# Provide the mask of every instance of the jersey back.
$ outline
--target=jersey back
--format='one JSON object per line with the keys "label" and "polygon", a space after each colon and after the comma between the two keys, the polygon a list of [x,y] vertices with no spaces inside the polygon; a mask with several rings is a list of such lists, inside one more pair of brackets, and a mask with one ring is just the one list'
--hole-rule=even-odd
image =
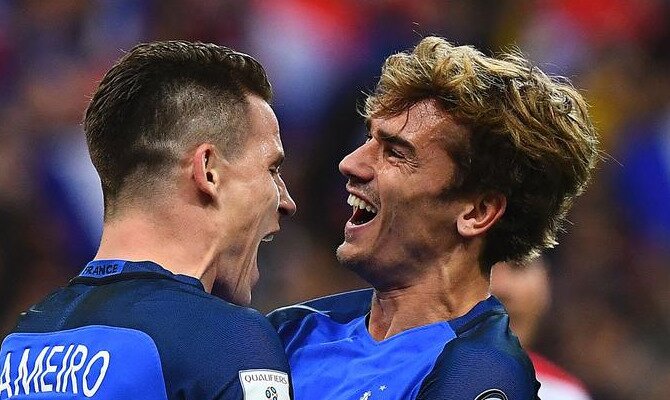
{"label": "jersey back", "polygon": [[163,400],[167,398],[159,355],[154,343],[148,335],[136,330],[104,326],[89,326],[75,329],[48,333],[16,333],[9,336],[3,344],[0,359],[4,359],[0,376],[0,398],[30,398],[31,394],[42,394],[61,395],[71,398],[90,398],[96,396],[109,399],[129,397],[156,400]]}
{"label": "jersey back", "polygon": [[3,342],[0,352],[0,398],[97,399],[135,398],[142,399],[267,399],[266,392],[289,399],[291,395],[288,366],[280,341],[268,321],[256,311],[227,303],[206,293],[197,279],[172,273],[151,262],[136,263],[119,260],[90,263],[66,288],[59,290],[23,314],[16,328]]}

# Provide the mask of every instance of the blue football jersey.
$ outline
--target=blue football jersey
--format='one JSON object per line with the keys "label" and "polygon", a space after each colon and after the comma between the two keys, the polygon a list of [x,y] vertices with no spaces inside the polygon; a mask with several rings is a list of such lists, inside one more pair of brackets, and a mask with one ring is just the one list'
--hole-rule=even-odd
{"label": "blue football jersey", "polygon": [[523,400],[536,400],[539,386],[531,363],[508,327],[508,317],[501,303],[493,297],[479,303],[464,316],[407,330],[382,341],[375,341],[367,330],[367,317],[370,309],[372,290],[368,289],[331,296],[274,311],[268,316],[277,329],[284,344],[292,371],[295,399],[300,400],[316,399],[325,400]]}
{"label": "blue football jersey", "polygon": [[175,399],[288,400],[291,396],[289,369],[279,338],[267,319],[254,310],[230,304],[205,292],[200,280],[182,275],[176,275],[151,262],[131,262],[120,260],[91,261],[67,287],[57,291],[21,315],[16,328],[3,342],[0,351],[0,399],[133,399],[154,400]]}

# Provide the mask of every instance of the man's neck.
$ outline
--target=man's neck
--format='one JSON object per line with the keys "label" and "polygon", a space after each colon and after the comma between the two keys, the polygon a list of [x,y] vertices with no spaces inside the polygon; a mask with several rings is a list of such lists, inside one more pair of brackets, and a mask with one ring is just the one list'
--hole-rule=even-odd
{"label": "man's neck", "polygon": [[140,212],[131,212],[111,221],[105,221],[100,246],[94,259],[122,259],[132,261],[151,261],[176,274],[182,274],[199,279],[207,291],[211,292],[215,276],[215,272],[212,267],[212,261],[215,257],[214,250],[214,243],[206,238],[204,233],[186,221],[179,221],[180,217],[178,213],[170,213],[170,215],[152,214]]}
{"label": "man's neck", "polygon": [[465,263],[467,264],[446,265],[434,270],[439,272],[425,276],[408,286],[389,290],[375,290],[372,302],[368,328],[371,335],[375,340],[380,341],[412,328],[442,321],[450,320],[464,315],[478,303],[489,296],[489,280],[481,273],[477,264]]}

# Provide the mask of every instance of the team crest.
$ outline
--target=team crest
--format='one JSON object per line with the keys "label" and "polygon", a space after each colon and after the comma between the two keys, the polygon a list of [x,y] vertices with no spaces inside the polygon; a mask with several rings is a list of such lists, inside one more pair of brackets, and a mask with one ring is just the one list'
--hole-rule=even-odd
{"label": "team crest", "polygon": [[476,397],[475,400],[508,400],[508,398],[505,393],[498,389],[490,389],[483,392]]}

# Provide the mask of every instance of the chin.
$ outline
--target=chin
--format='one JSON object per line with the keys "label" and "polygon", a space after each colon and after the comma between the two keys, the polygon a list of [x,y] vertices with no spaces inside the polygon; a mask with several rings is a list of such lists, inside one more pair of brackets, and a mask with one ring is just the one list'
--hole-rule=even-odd
{"label": "chin", "polygon": [[402,286],[403,281],[396,279],[403,274],[398,275],[399,267],[401,271],[403,267],[403,262],[392,262],[386,258],[382,259],[375,257],[375,254],[357,251],[352,245],[345,242],[337,248],[336,253],[337,258],[341,265],[348,269],[356,274],[369,284],[378,290],[396,286]]}
{"label": "chin", "polygon": [[344,241],[336,250],[336,256],[340,264],[345,265],[345,266],[350,263],[352,258],[353,258],[351,254],[351,248],[350,250],[351,245],[345,242]]}
{"label": "chin", "polygon": [[351,244],[345,242],[338,247],[336,251],[336,256],[340,264],[350,270],[356,273],[360,276],[365,279],[365,266],[369,263],[363,255],[357,253]]}

